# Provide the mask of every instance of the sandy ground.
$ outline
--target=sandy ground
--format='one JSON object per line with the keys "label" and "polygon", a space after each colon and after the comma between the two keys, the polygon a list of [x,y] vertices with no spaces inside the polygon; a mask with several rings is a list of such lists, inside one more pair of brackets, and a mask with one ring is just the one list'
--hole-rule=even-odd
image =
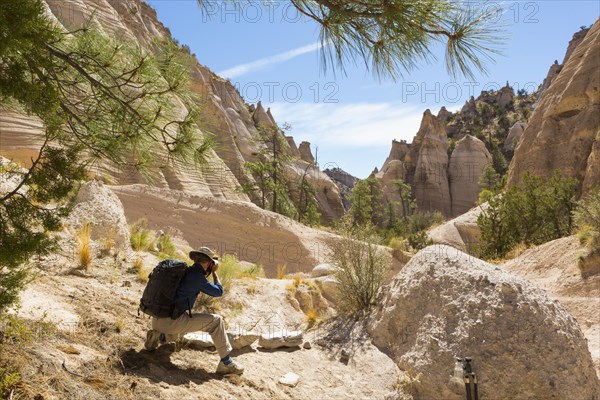
{"label": "sandy ground", "polygon": [[[311,343],[311,349],[297,348],[278,350],[261,349],[256,342],[250,347],[234,351],[233,355],[246,369],[244,375],[223,377],[214,373],[218,359],[216,352],[184,345],[178,352],[173,344],[162,345],[155,353],[143,350],[143,343],[150,321],[145,315],[137,316],[137,305],[144,287],[129,268],[129,264],[109,257],[95,261],[96,265],[86,274],[75,272],[64,257],[56,256],[42,261],[42,273],[22,295],[22,305],[18,312],[20,317],[51,322],[59,329],[19,349],[12,349],[10,358],[23,361],[25,373],[23,378],[28,384],[23,390],[24,398],[31,398],[40,393],[44,399],[142,399],[146,398],[177,399],[379,399],[409,398],[398,389],[402,374],[392,360],[372,345],[358,322],[333,319],[308,330],[304,313],[294,308],[288,300],[288,293],[293,285],[291,280],[256,279],[244,278],[234,283],[235,287],[215,306],[231,330],[252,328],[264,332],[283,329],[304,331],[304,340]],[[280,376],[292,371],[300,376],[300,382],[293,388],[278,383]],[[350,360],[346,363],[339,361],[342,348],[351,352]]]}
{"label": "sandy ground", "polygon": [[525,251],[515,258],[501,265],[510,271],[518,274],[544,289],[563,304],[566,308],[577,320],[588,342],[588,346],[598,375],[600,377],[600,275],[595,275],[583,278],[577,266],[577,259],[585,250],[574,235],[552,241],[542,245]]}

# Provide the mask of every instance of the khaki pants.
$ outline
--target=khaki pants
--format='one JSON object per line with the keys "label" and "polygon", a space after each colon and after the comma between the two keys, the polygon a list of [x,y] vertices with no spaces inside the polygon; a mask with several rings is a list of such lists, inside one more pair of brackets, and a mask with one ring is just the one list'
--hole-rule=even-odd
{"label": "khaki pants", "polygon": [[186,312],[178,318],[174,320],[170,318],[152,318],[152,329],[163,333],[167,335],[180,335],[191,332],[196,332],[200,331],[209,333],[212,339],[218,353],[221,358],[225,357],[231,352],[232,348],[225,330],[223,321],[221,316],[213,314],[203,313],[192,313],[192,319]]}

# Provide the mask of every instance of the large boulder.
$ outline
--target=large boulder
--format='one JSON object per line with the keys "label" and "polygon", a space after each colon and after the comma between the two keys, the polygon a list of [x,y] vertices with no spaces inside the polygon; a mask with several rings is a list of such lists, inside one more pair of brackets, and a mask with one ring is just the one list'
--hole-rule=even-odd
{"label": "large boulder", "polygon": [[338,289],[339,283],[334,276],[320,276],[322,277],[314,278],[314,280],[320,289],[323,296],[327,300],[332,303],[337,303]]}
{"label": "large boulder", "polygon": [[315,278],[316,277],[331,275],[336,273],[337,269],[334,265],[325,263],[321,263],[314,267],[312,271],[311,272],[311,276]]}
{"label": "large boulder", "polygon": [[478,377],[480,398],[495,399],[596,399],[600,387],[584,337],[575,319],[556,301],[524,279],[448,246],[428,246],[416,254],[394,279],[369,325],[369,330],[376,345],[387,350],[401,369],[408,371],[419,378],[412,383],[416,399],[465,399],[464,385],[452,377],[456,357],[472,356],[474,369]]}
{"label": "large boulder", "polygon": [[481,188],[478,183],[485,167],[492,163],[492,157],[485,145],[481,140],[470,135],[466,135],[457,143],[451,155],[449,165],[450,195],[452,200],[451,205],[452,216],[457,216],[466,212],[475,205]]}
{"label": "large boulder", "polygon": [[72,226],[79,227],[85,223],[90,223],[92,227],[91,238],[96,239],[113,238],[115,247],[123,249],[130,247],[130,236],[123,206],[117,195],[101,182],[96,180],[92,180],[84,184],[80,189],[77,196],[74,207],[69,217],[69,221]]}

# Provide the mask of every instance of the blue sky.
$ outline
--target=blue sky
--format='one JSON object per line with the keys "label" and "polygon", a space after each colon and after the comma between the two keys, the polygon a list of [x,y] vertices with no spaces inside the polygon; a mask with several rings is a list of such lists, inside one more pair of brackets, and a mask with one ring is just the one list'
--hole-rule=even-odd
{"label": "blue sky", "polygon": [[292,125],[291,134],[298,144],[304,140],[309,141],[321,167],[338,166],[360,178],[366,178],[375,166],[380,167],[389,153],[392,139],[411,141],[418,129],[423,111],[429,107],[436,114],[442,105],[451,110],[459,109],[472,93],[477,96],[482,89],[496,89],[508,82],[515,87],[531,90],[540,84],[554,60],[562,61],[568,42],[579,27],[592,25],[600,14],[600,3],[596,1],[546,1],[490,2],[489,7],[500,12],[498,20],[506,21],[506,40],[502,56],[497,56],[495,64],[489,64],[489,76],[477,76],[474,82],[464,79],[453,80],[445,70],[442,48],[435,52],[438,59],[407,74],[397,82],[389,80],[379,81],[361,64],[347,66],[346,75],[330,70],[324,73],[319,62],[319,30],[316,24],[299,17],[288,1],[268,1],[261,7],[245,2],[236,9],[231,3],[212,1],[203,15],[195,0],[148,0],[157,11],[158,16],[180,43],[188,45],[201,63],[234,83],[247,102],[255,103],[260,99],[266,107],[270,107],[277,122],[281,125],[286,122]]}

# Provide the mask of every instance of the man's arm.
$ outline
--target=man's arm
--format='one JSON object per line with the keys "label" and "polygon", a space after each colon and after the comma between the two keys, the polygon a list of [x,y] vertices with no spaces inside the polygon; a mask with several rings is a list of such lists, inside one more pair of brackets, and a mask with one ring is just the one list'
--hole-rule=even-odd
{"label": "man's arm", "polygon": [[222,285],[219,280],[217,274],[213,271],[212,276],[213,274],[213,283],[211,283],[207,281],[202,286],[200,290],[205,293],[211,296],[215,297],[219,297],[223,295],[223,289]]}

